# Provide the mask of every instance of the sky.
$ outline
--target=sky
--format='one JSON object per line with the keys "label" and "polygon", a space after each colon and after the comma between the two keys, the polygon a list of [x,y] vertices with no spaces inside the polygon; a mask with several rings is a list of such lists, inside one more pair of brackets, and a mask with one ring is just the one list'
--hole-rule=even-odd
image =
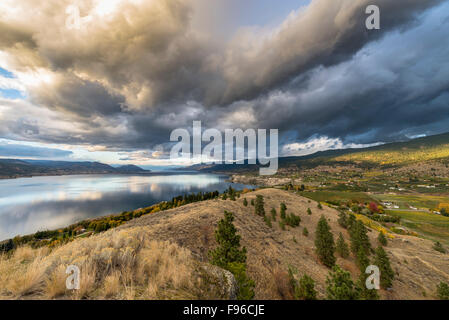
{"label": "sky", "polygon": [[[449,2],[440,0],[284,0],[213,0],[1,0],[0,5],[0,157],[9,158],[101,161],[110,164],[173,165],[167,158],[171,147],[170,134],[175,128],[191,128],[194,120],[201,120],[203,128],[232,129],[279,129],[280,154],[284,156],[309,154],[321,150],[368,146],[449,131]],[[380,7],[380,30],[367,30],[365,8],[373,4]],[[73,19],[77,10],[81,19]]]}

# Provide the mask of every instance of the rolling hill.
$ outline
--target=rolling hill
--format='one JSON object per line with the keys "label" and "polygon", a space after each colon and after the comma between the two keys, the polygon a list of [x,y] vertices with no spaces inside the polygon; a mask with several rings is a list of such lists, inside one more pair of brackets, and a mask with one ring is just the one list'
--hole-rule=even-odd
{"label": "rolling hill", "polygon": [[[279,167],[284,168],[294,166],[301,168],[311,168],[325,164],[332,164],[355,165],[361,167],[397,167],[424,162],[433,161],[437,161],[445,164],[449,164],[449,132],[444,134],[436,135],[414,139],[407,141],[390,143],[372,147],[364,148],[345,149],[321,151],[310,155],[300,156],[283,157],[279,158]],[[259,165],[237,164],[231,165],[219,164],[215,165],[211,164],[192,165],[189,169],[205,172],[237,172],[254,171],[258,169]]]}
{"label": "rolling hill", "polygon": [[115,168],[106,164],[95,162],[78,162],[60,161],[38,160],[0,159],[0,178],[11,178],[37,176],[48,175],[60,175],[83,174],[113,174],[148,173],[149,171],[133,165],[122,166]]}
{"label": "rolling hill", "polygon": [[[235,225],[247,250],[248,275],[256,282],[255,299],[292,299],[288,273],[289,268],[294,268],[300,276],[306,274],[313,278],[319,299],[326,298],[326,278],[331,270],[319,261],[315,249],[315,230],[321,214],[327,219],[335,238],[341,233],[348,244],[350,234],[338,224],[338,210],[325,206],[320,210],[315,203],[297,194],[277,189],[270,188],[246,193],[236,201],[217,199],[188,204],[180,207],[142,216],[113,229],[85,238],[79,238],[51,250],[47,248],[33,249],[26,247],[19,248],[10,258],[5,256],[0,262],[0,299],[18,298],[23,299],[180,299],[222,299],[227,297],[211,288],[218,287],[204,281],[211,276],[198,274],[211,267],[208,261],[208,252],[216,246],[214,231],[225,210],[233,212],[235,216]],[[431,241],[407,235],[391,234],[386,249],[396,276],[391,289],[378,292],[382,299],[436,299],[436,284],[449,281],[448,254],[436,252]],[[264,197],[266,210],[280,207],[281,202],[286,204],[288,213],[295,213],[301,217],[300,227],[281,228],[277,221],[269,228],[262,217],[255,215],[253,206],[244,206],[243,197],[250,201],[259,195]],[[65,288],[65,266],[74,262],[79,263],[81,270],[88,270],[89,277],[85,277],[78,292],[73,296]],[[337,264],[349,272],[355,282],[360,274],[355,259],[352,255],[346,258],[338,257]],[[377,246],[378,231],[369,228],[368,236],[372,245]],[[310,231],[306,236],[303,231],[304,227]],[[312,208],[312,213],[307,215],[307,208]]]}

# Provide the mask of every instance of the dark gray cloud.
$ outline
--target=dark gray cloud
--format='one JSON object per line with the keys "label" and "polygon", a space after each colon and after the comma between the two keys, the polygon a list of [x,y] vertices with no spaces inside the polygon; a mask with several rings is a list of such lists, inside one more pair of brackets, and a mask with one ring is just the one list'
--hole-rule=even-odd
{"label": "dark gray cloud", "polygon": [[[67,30],[65,8],[71,1],[61,0],[54,6],[34,0],[8,1],[0,9],[0,55],[24,82],[31,104],[5,102],[0,108],[0,134],[8,138],[71,144],[102,145],[118,150],[150,149],[167,142],[172,128],[191,126],[193,120],[202,120],[205,127],[280,128],[284,144],[318,135],[342,139],[348,143],[367,143],[392,140],[412,134],[448,131],[449,45],[449,4],[440,0],[314,0],[306,9],[293,13],[276,29],[244,29],[229,42],[222,42],[206,31],[193,29],[191,22],[193,10],[188,1],[168,0],[138,4],[123,1],[117,10],[103,17],[97,13],[94,0],[84,2],[81,14],[93,16],[94,20],[79,30]],[[365,27],[365,6],[376,3],[381,9],[381,30],[368,31]],[[7,5],[17,8],[20,15],[14,16]],[[26,81],[30,77],[37,79],[36,83]]]}

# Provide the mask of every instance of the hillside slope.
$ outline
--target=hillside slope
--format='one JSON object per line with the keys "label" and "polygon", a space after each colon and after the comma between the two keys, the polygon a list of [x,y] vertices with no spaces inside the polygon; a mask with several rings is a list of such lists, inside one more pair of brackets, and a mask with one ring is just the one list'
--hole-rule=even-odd
{"label": "hillside slope", "polygon": [[[225,210],[235,213],[235,224],[241,236],[241,241],[248,251],[247,258],[248,274],[256,283],[256,299],[292,299],[287,272],[289,267],[295,267],[301,275],[306,273],[315,280],[320,299],[325,298],[325,284],[329,269],[319,262],[314,249],[315,230],[319,217],[323,214],[328,220],[335,238],[341,232],[349,244],[349,234],[337,224],[338,214],[336,210],[326,207],[321,210],[317,208],[317,203],[290,192],[274,189],[264,189],[244,194],[235,201],[218,199],[194,203],[176,208],[143,216],[114,229],[83,239],[77,239],[53,250],[19,248],[11,259],[0,258],[0,298],[43,298],[138,299],[217,299],[229,297],[228,289],[219,290],[227,285],[219,282],[223,277],[217,276],[217,271],[211,272],[207,257],[208,251],[216,246],[214,231]],[[442,281],[449,282],[449,254],[441,254],[432,249],[433,242],[409,236],[395,235],[386,248],[396,275],[392,290],[380,292],[383,299],[434,299],[436,286]],[[273,207],[278,211],[277,221],[279,221],[279,208],[281,201],[287,205],[287,213],[295,213],[302,218],[300,227],[281,230],[276,221],[271,228],[266,225],[262,217],[255,215],[253,205],[243,206],[243,198],[255,199],[256,195],[264,195],[266,213]],[[84,276],[82,284],[83,289],[73,297],[65,291],[65,267],[70,264],[80,265]],[[346,259],[338,258],[337,264],[351,272],[355,281],[358,276],[358,269],[353,258]],[[377,231],[371,230],[369,236],[373,247],[377,246]],[[303,236],[303,227],[307,227],[309,235]],[[307,215],[307,208],[311,208],[313,214]]]}
{"label": "hillside slope", "polygon": [[[265,189],[243,195],[238,201],[212,200],[193,204],[136,219],[120,227],[125,229],[137,226],[144,226],[150,237],[155,239],[172,241],[191,250],[197,259],[207,262],[207,252],[215,246],[214,231],[218,221],[223,217],[223,210],[227,210],[235,213],[235,223],[242,237],[242,244],[248,248],[248,273],[256,282],[256,299],[280,299],[289,297],[285,282],[289,265],[296,267],[300,274],[307,273],[317,282],[317,289],[320,294],[320,298],[324,298],[326,277],[330,269],[320,264],[314,251],[315,230],[318,220],[323,213],[328,220],[336,238],[341,231],[349,244],[349,234],[337,224],[338,214],[336,210],[325,207],[321,210],[317,209],[317,204],[295,194],[276,189]],[[430,298],[434,295],[436,286],[441,281],[449,281],[449,254],[440,254],[432,249],[433,242],[409,236],[395,235],[395,239],[389,241],[386,251],[389,253],[393,268],[398,274],[392,290],[381,294],[384,299],[425,299],[423,292]],[[249,201],[255,198],[257,194],[263,195],[267,213],[273,207],[277,209],[279,218],[279,208],[281,201],[287,205],[287,211],[300,215],[302,220],[300,228],[288,228],[284,232],[276,222],[271,229],[266,225],[262,218],[254,214],[254,207],[242,205],[244,196]],[[358,269],[353,258],[347,259],[338,258],[337,264],[352,272],[355,280],[358,273]],[[369,234],[373,247],[377,246],[376,240],[378,233],[372,230]],[[302,235],[303,226],[308,228],[309,232],[308,238]],[[306,212],[310,206],[313,213],[309,216]]]}
{"label": "hillside slope", "polygon": [[[372,147],[362,148],[343,149],[322,151],[312,154],[304,156],[279,157],[279,169],[295,167],[302,169],[314,168],[321,165],[356,165],[363,168],[374,167],[399,167],[417,164],[419,166],[427,162],[442,164],[447,168],[449,164],[449,133],[436,135],[413,139],[406,141],[389,143]],[[232,172],[237,173],[254,172],[258,170],[259,165],[239,164],[198,164],[190,167],[188,169],[205,172]]]}

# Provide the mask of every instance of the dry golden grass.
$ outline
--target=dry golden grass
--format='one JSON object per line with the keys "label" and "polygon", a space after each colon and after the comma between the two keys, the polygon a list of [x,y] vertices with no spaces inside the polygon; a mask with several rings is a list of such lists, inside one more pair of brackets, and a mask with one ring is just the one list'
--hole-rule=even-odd
{"label": "dry golden grass", "polygon": [[121,283],[120,281],[121,277],[121,273],[117,271],[116,271],[111,274],[105,277],[103,292],[102,292],[105,298],[110,298],[115,297],[115,296],[120,290]]}
{"label": "dry golden grass", "polygon": [[56,298],[62,296],[66,293],[66,279],[67,275],[65,273],[67,266],[65,265],[60,265],[52,271],[48,277],[45,282],[45,287],[44,291],[46,294],[46,298],[51,299]]}
{"label": "dry golden grass", "polygon": [[[199,263],[194,260],[189,250],[167,241],[153,241],[145,233],[145,228],[136,227],[123,230],[113,230],[90,238],[80,239],[51,251],[47,249],[32,249],[28,247],[18,248],[11,257],[4,256],[0,257],[0,298],[7,299],[25,298],[102,299],[160,299],[193,298],[222,298],[218,295],[202,296],[204,290],[200,290],[195,279],[206,276],[202,273]],[[66,280],[68,276],[65,272],[68,265],[77,265],[80,269],[80,289],[71,291],[66,289]]]}

